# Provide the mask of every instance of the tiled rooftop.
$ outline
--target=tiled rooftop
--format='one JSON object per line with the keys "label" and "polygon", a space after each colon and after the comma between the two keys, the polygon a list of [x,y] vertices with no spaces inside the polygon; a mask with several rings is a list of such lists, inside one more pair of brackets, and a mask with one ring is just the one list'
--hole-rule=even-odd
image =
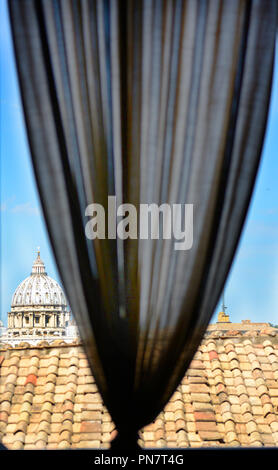
{"label": "tiled rooftop", "polygon": [[[255,335],[238,333],[231,335],[214,332],[203,340],[182,382],[163,411],[154,422],[141,430],[139,444],[144,447],[249,446],[278,446],[278,337],[275,330],[269,329]],[[24,449],[107,448],[115,433],[114,425],[104,406],[89,368],[85,353],[79,344],[65,344],[59,340],[50,345],[44,342],[32,347],[25,343],[13,348],[6,345],[0,346],[0,438],[9,449]]]}

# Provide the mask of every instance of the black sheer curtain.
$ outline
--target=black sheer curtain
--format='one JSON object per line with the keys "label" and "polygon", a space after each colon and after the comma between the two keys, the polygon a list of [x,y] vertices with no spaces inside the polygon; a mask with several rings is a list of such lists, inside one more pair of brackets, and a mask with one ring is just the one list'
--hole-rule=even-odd
{"label": "black sheer curtain", "polygon": [[[10,13],[20,86],[33,165],[48,231],[63,284],[78,325],[95,378],[104,401],[119,431],[119,446],[135,446],[138,429],[151,422],[164,406],[182,378],[206,329],[221,292],[235,252],[248,207],[261,154],[267,116],[272,75],[277,7],[276,0],[172,0],[121,1],[117,0],[9,0]],[[139,209],[140,204],[193,204],[193,246],[187,250],[175,250],[176,239],[107,238],[90,240],[84,230],[88,220],[86,208],[91,203],[101,204],[105,210],[107,224],[108,196],[117,196],[117,204],[128,203]]]}

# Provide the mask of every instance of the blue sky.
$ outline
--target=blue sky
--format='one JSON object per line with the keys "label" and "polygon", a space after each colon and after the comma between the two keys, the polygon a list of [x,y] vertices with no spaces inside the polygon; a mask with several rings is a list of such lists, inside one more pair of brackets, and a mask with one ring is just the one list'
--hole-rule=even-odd
{"label": "blue sky", "polygon": [[[0,317],[6,324],[6,314],[10,307],[12,294],[19,283],[29,275],[37,246],[41,247],[41,256],[45,262],[48,274],[59,280],[43,219],[39,200],[30,160],[21,107],[8,20],[6,0],[1,0],[0,5],[0,155],[1,159],[0,174],[1,182],[0,205],[1,269],[0,288],[1,294]],[[225,289],[225,300],[231,320],[235,322],[247,319],[254,321],[266,321],[278,324],[278,154],[278,67],[276,66],[268,124],[259,174],[241,241]]]}
{"label": "blue sky", "polygon": [[40,245],[42,257],[46,265],[47,271],[50,276],[59,279],[56,269],[42,215],[37,191],[30,159],[22,113],[9,26],[6,1],[0,0],[0,7],[0,139],[1,173],[1,195],[0,199],[1,233],[1,293],[0,318],[5,321],[7,312],[10,308],[12,294],[19,283],[30,274],[36,247]]}

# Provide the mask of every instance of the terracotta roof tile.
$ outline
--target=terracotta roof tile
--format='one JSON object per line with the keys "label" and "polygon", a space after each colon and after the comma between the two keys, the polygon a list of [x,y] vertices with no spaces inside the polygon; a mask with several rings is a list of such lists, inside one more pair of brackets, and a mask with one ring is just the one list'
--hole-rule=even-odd
{"label": "terracotta roof tile", "polygon": [[[205,338],[180,385],[156,420],[141,430],[139,442],[142,447],[179,447],[248,445],[253,446],[278,445],[278,353],[276,336],[257,336],[248,337],[244,334],[218,335],[214,332],[213,337]],[[12,449],[57,448],[107,448],[116,431],[110,416],[103,404],[81,345],[68,345],[59,341],[51,345],[45,342],[31,348],[26,344],[14,349],[5,347],[0,352],[0,436],[4,444]]]}

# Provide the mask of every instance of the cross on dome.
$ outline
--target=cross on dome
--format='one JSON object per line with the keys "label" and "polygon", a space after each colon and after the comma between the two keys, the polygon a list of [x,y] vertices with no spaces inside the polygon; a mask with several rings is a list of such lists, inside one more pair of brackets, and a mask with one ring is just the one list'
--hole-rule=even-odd
{"label": "cross on dome", "polygon": [[37,256],[35,260],[34,261],[32,268],[32,274],[46,274],[45,270],[45,266],[44,263],[40,257],[40,247],[37,247]]}

